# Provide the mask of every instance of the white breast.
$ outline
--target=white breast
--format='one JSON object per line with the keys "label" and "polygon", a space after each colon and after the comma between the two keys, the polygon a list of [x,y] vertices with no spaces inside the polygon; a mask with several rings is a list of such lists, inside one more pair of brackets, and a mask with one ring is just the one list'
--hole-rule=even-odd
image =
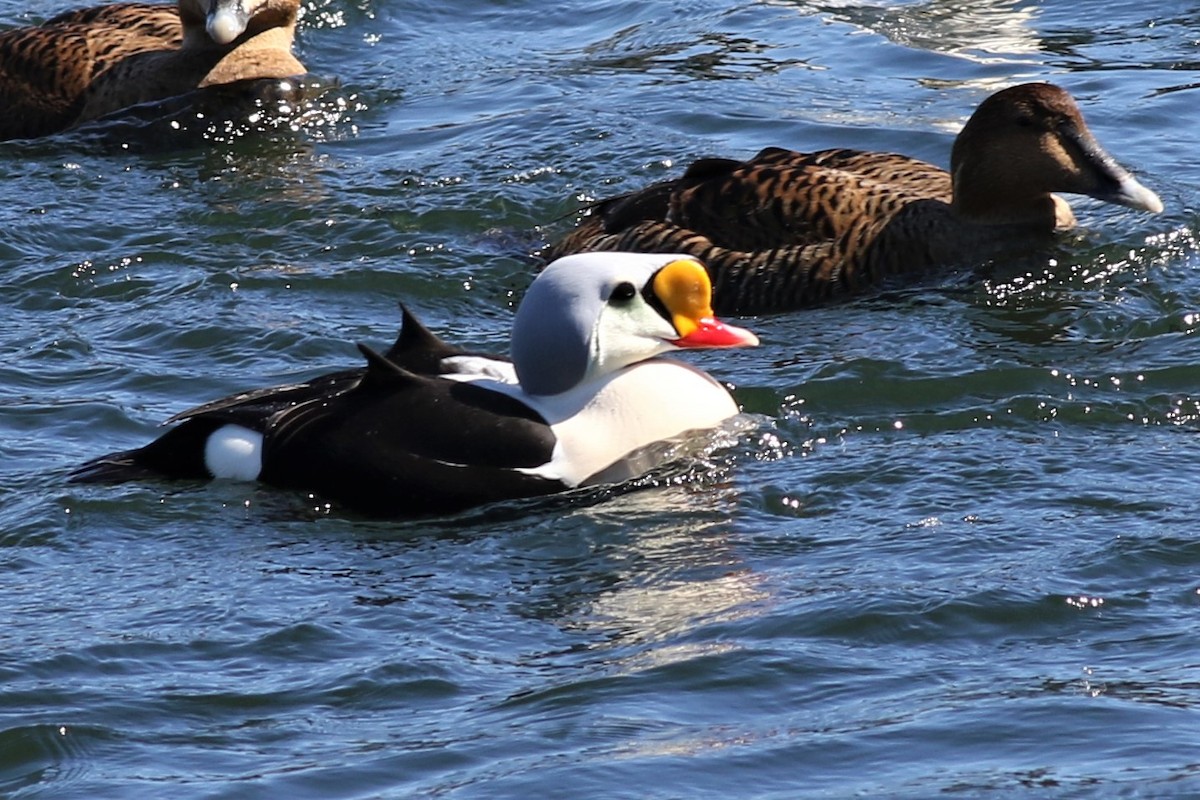
{"label": "white breast", "polygon": [[511,394],[532,407],[548,421],[558,439],[551,462],[533,472],[544,477],[560,480],[570,486],[580,485],[628,455],[657,442],[677,437],[689,431],[712,429],[738,413],[738,408],[726,389],[706,374],[685,363],[665,358],[655,358],[636,364],[558,395],[546,396],[525,395],[516,387],[493,384],[493,388]]}

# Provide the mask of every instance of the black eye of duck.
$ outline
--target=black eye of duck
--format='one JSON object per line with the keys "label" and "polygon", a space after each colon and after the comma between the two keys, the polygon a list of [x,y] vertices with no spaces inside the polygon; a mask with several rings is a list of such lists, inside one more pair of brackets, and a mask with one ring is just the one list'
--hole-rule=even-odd
{"label": "black eye of duck", "polygon": [[636,287],[630,282],[622,282],[615,287],[610,295],[609,302],[615,304],[624,304],[630,301],[637,293]]}

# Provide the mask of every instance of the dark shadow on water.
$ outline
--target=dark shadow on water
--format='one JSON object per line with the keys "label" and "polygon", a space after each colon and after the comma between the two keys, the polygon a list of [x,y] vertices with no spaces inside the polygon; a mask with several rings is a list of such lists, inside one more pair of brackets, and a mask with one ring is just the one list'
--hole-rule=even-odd
{"label": "dark shadow on water", "polygon": [[549,517],[563,517],[631,495],[671,486],[686,486],[698,490],[726,482],[736,456],[725,451],[707,459],[690,459],[665,465],[632,480],[578,488],[540,497],[498,502],[454,513],[411,518],[379,519],[344,510],[309,508],[306,517],[332,516],[355,521],[357,527],[377,538],[395,539],[436,537],[454,539],[492,533],[516,526],[525,527],[533,520]]}
{"label": "dark shadow on water", "polygon": [[54,136],[5,143],[2,148],[26,155],[68,151],[153,154],[175,152],[232,142],[248,137],[299,133],[331,139],[354,126],[347,120],[355,99],[342,96],[337,79],[309,74],[287,79],[258,79],[202,88],[169,99],[132,106]]}
{"label": "dark shadow on water", "polygon": [[[284,524],[306,524],[329,518],[346,523],[374,539],[401,540],[433,537],[454,539],[488,533],[547,516],[564,516],[637,492],[675,486],[702,488],[727,483],[729,474],[747,445],[743,442],[734,447],[718,446],[709,451],[678,458],[633,479],[573,489],[539,497],[503,501],[451,513],[398,517],[379,517],[340,507],[313,494],[259,484],[227,483],[223,486],[211,481],[154,481],[121,485],[71,486],[70,494],[60,499],[67,507],[103,513],[138,513],[126,503],[147,504],[147,514],[161,516],[163,503],[174,498],[188,503],[191,496],[221,493],[223,508],[244,508],[249,519]],[[69,471],[64,469],[49,478],[57,477],[65,484]]]}

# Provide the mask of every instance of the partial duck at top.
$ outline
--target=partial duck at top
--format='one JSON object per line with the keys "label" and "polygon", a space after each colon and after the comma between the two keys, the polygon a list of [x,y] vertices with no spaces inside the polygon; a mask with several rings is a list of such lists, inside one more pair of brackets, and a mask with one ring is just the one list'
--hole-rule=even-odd
{"label": "partial duck at top", "polygon": [[197,89],[256,79],[275,79],[303,75],[306,68],[291,54],[300,0],[179,0],[178,6],[137,3],[118,3],[66,12],[36,26],[10,30],[0,36],[0,140],[37,137],[52,134],[140,103],[162,100]]}
{"label": "partial duck at top", "polygon": [[1069,204],[1055,193],[1075,193],[1157,214],[1164,208],[1159,198],[1121,167],[1092,136],[1073,98],[1062,88],[1044,82],[1004,88],[983,101],[957,136],[951,154],[949,171],[903,155],[840,149],[803,153],[770,147],[747,161],[713,158],[696,161],[678,178],[595,203],[579,226],[543,252],[548,261],[576,252],[612,250],[690,253],[708,265],[714,285],[714,307],[718,313],[756,313],[792,310],[863,290],[887,276],[984,259],[1015,247],[1024,248],[1076,223]]}
{"label": "partial duck at top", "polygon": [[669,442],[686,433],[717,428],[739,411],[727,389],[701,370],[663,355],[683,349],[754,346],[755,334],[713,318],[709,275],[695,258],[677,255],[595,253],[563,258],[539,274],[521,302],[512,326],[511,361],[462,352],[438,339],[407,313],[397,342],[383,354],[360,345],[367,367],[336,372],[301,383],[251,391],[188,410],[168,421],[180,423],[146,446],[97,458],[73,473],[78,482],[120,482],[150,478],[254,480],[313,492],[346,508],[387,516],[448,512],[498,500],[537,496],[579,486],[620,482],[638,475],[669,457]]}

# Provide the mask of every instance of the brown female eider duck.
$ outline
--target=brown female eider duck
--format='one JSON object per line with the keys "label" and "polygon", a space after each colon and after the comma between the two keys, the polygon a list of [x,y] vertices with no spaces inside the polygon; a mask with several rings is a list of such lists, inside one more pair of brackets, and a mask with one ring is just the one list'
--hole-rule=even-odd
{"label": "brown female eider duck", "polygon": [[595,252],[569,257],[550,265],[536,277],[515,314],[510,361],[464,353],[440,341],[406,314],[400,337],[384,355],[360,345],[367,367],[333,373],[303,383],[248,392],[195,408],[171,419],[179,424],[144,447],[97,458],[73,473],[77,482],[116,482],[152,478],[255,480],[312,492],[345,507],[383,516],[455,511],[495,500],[538,496],[574,487],[623,481],[658,465],[669,454],[655,446],[690,431],[714,429],[739,412],[727,389],[701,370],[662,355],[682,349],[757,345],[755,334],[713,318],[710,281],[703,266],[689,256]]}
{"label": "brown female eider duck", "polygon": [[54,133],[137,104],[166,99],[192,90],[245,80],[281,78],[303,75],[306,70],[291,52],[300,0],[179,0],[178,6],[131,3],[119,3],[63,13],[38,26],[11,30],[0,34],[0,120],[0,140],[37,137]]}
{"label": "brown female eider duck", "polygon": [[950,172],[903,155],[836,149],[804,153],[769,147],[748,161],[704,159],[691,164],[682,177],[596,203],[580,226],[544,251],[548,261],[575,252],[610,250],[690,253],[707,264],[714,282],[714,306],[720,313],[756,313],[796,309],[864,289],[887,275],[924,270],[986,256],[1072,226],[1075,220],[1068,204],[1053,192],[1077,193],[1157,214],[1163,203],[1107,154],[1089,131],[1074,100],[1065,90],[1050,84],[1024,84],[996,92],[980,105],[954,141]]}

